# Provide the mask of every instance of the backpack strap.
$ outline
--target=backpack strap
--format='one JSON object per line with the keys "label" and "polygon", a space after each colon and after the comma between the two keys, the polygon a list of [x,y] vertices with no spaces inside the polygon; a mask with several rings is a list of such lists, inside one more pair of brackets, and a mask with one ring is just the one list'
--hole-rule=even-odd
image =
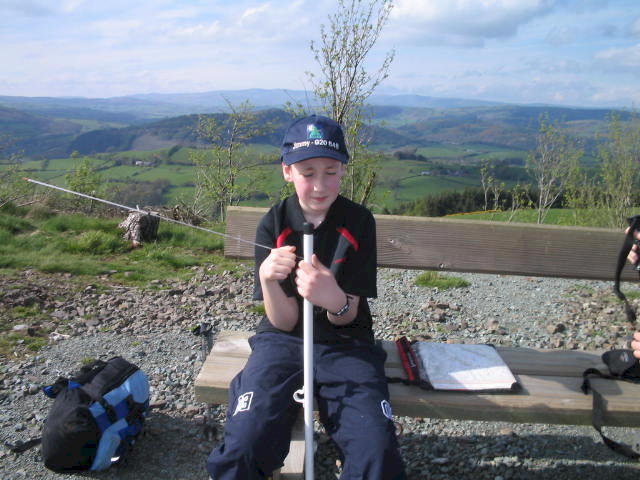
{"label": "backpack strap", "polygon": [[19,440],[14,443],[6,442],[4,443],[7,448],[13,453],[18,454],[23,453],[28,450],[41,443],[42,437],[37,437],[31,439],[24,442]]}
{"label": "backpack strap", "polygon": [[407,385],[416,385],[428,390],[433,389],[432,385],[421,375],[420,368],[420,363],[411,343],[406,336],[398,338],[395,342],[396,346],[406,378],[394,377],[387,377],[388,383],[396,383],[401,382]]}
{"label": "backpack strap", "polygon": [[[627,219],[630,226],[628,233],[626,235],[618,257],[616,268],[614,286],[613,290],[617,297],[625,303],[625,311],[628,321],[633,325],[635,325],[636,319],[636,313],[629,303],[624,293],[620,290],[620,283],[621,273],[627,261],[627,257],[633,246],[635,242],[633,235],[635,230],[640,230],[640,214]],[[638,271],[640,279],[640,264],[634,268]]]}
{"label": "backpack strap", "polygon": [[70,381],[64,377],[58,377],[54,384],[49,385],[42,388],[43,393],[50,398],[56,398],[59,393],[66,388],[69,388]]}
{"label": "backpack strap", "polygon": [[[121,384],[139,368],[132,364],[121,357],[114,357],[106,362],[102,362],[101,368],[91,376],[88,382],[79,382],[83,391],[95,401],[100,402],[103,400],[103,395]],[[96,374],[104,370],[105,374],[95,379]]]}
{"label": "backpack strap", "polygon": [[593,397],[592,422],[593,426],[599,434],[604,442],[611,450],[628,458],[636,460],[640,459],[640,453],[636,452],[630,446],[615,441],[605,435],[602,430],[604,422],[604,413],[606,406],[606,402],[598,390],[594,389],[590,381],[590,376],[596,376],[607,379],[623,380],[622,378],[607,374],[605,374],[594,368],[589,368],[583,372],[583,382],[581,388],[586,395],[591,390]]}

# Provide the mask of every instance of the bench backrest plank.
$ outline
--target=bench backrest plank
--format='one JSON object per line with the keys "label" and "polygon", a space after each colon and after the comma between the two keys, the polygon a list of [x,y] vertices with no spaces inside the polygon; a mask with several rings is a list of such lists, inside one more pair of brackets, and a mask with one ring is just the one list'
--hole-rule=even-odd
{"label": "bench backrest plank", "polygon": [[[384,267],[554,277],[613,280],[619,250],[624,239],[621,230],[609,229],[466,220],[443,218],[375,215],[377,227],[377,245],[378,265]],[[253,242],[257,223],[268,209],[249,207],[229,207],[227,211],[227,234]],[[225,255],[238,258],[254,258],[254,246],[228,237],[225,241]],[[637,273],[630,267],[623,270],[623,280],[637,280]]]}

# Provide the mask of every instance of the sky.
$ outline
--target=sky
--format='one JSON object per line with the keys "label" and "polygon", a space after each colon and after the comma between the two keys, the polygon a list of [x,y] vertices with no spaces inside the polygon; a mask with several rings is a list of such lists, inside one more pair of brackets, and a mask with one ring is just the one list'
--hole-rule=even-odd
{"label": "sky", "polygon": [[[75,96],[101,98],[150,93],[186,93],[254,88],[312,90],[306,72],[319,73],[309,45],[320,38],[320,26],[329,24],[328,16],[337,12],[338,0],[249,1],[245,0],[108,0],[0,0],[0,96]],[[367,58],[367,68],[375,71],[389,51],[396,51],[387,79],[378,87],[377,93],[414,94],[445,98],[464,98],[523,104],[545,104],[590,107],[634,107],[640,104],[640,0],[395,0],[391,15],[378,41]]]}

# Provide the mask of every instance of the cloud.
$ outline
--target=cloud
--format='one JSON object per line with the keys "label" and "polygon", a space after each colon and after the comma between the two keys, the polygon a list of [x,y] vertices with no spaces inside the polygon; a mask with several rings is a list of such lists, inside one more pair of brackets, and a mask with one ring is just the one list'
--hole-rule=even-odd
{"label": "cloud", "polygon": [[636,106],[640,104],[640,92],[637,88],[630,86],[608,86],[599,89],[590,96],[589,99],[596,104],[609,105],[616,105],[630,107]]}
{"label": "cloud", "polygon": [[487,39],[511,37],[515,35],[520,27],[539,17],[546,15],[562,4],[562,0],[446,0],[426,2],[422,0],[399,0],[391,13],[391,18],[397,29],[394,33],[396,37],[408,36],[413,40],[420,40],[424,43],[439,43],[460,46],[482,46]]}
{"label": "cloud", "polygon": [[10,12],[14,12],[28,17],[36,17],[50,15],[54,12],[51,7],[37,0],[5,0],[1,6],[3,10]]}
{"label": "cloud", "polygon": [[239,23],[243,24],[246,23],[254,24],[264,18],[266,12],[268,12],[272,7],[268,2],[258,7],[254,7],[248,8],[241,14]]}
{"label": "cloud", "polygon": [[633,23],[631,27],[631,33],[633,36],[637,36],[640,37],[640,17],[638,17]]}
{"label": "cloud", "polygon": [[71,13],[77,11],[85,2],[85,0],[65,0],[61,5],[63,12],[67,13]]}
{"label": "cloud", "polygon": [[640,43],[638,44],[624,48],[612,48],[597,52],[593,57],[597,60],[606,68],[613,68],[621,70],[632,70],[640,73]]}
{"label": "cloud", "polygon": [[575,30],[568,27],[553,27],[548,33],[545,40],[553,46],[557,47],[570,44],[574,42],[576,38],[576,34]]}

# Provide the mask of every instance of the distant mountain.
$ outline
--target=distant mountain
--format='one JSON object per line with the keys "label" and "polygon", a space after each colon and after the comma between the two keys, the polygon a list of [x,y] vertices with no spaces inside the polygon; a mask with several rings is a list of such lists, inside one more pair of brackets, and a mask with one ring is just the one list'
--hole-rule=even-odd
{"label": "distant mountain", "polygon": [[[312,110],[320,104],[313,93],[301,90],[271,89],[247,89],[245,90],[226,90],[197,93],[171,94],[151,94],[135,95],[131,97],[139,100],[176,105],[198,109],[228,109],[227,100],[234,105],[248,100],[252,105],[258,108],[281,108],[288,102],[299,103]],[[425,108],[459,108],[504,105],[497,102],[449,98],[439,98],[417,95],[393,95],[375,94],[370,97],[368,103],[372,105],[412,107]]]}
{"label": "distant mountain", "polygon": [[[106,152],[132,150],[146,150],[173,146],[177,145],[194,147],[202,144],[196,133],[199,115],[186,115],[156,121],[140,126],[135,126],[116,129],[107,129],[91,131],[78,136],[68,145],[67,150],[71,152],[76,150],[81,154],[88,154]],[[286,126],[292,121],[292,117],[282,110],[274,109],[257,111],[257,122],[263,125],[269,123],[274,127],[273,131],[263,135],[251,138],[253,142],[276,145],[280,142]],[[229,115],[225,113],[218,113],[208,115],[222,123],[229,121]]]}
{"label": "distant mountain", "polygon": [[46,117],[32,114],[15,109],[0,107],[0,150],[9,153],[20,152],[26,156],[37,155],[51,157],[66,154],[65,147],[73,138],[82,132],[82,126],[66,120]]}
{"label": "distant mountain", "polygon": [[[278,146],[285,127],[292,119],[280,108],[287,102],[311,104],[304,91],[251,89],[232,91],[216,91],[192,94],[151,94],[102,99],[35,97],[0,97],[0,148],[4,148],[4,153],[20,152],[30,158],[50,158],[69,155],[74,149],[84,154],[134,149],[143,150],[175,145],[194,146],[200,141],[195,136],[198,114],[210,114],[224,120],[228,101],[235,106],[248,99],[256,108],[262,122],[273,122],[276,127],[275,133],[257,141]],[[577,137],[581,138],[588,150],[596,132],[605,132],[610,110],[543,106],[523,106],[458,99],[444,99],[415,95],[376,95],[371,98],[371,124],[367,128],[373,147],[389,151],[407,146],[416,147],[438,144],[463,144],[478,143],[528,150],[534,148],[540,114],[546,113],[552,121],[560,121]],[[621,120],[629,119],[629,112],[619,111]]]}
{"label": "distant mountain", "polygon": [[[147,120],[202,113],[211,113],[228,111],[228,102],[235,106],[247,100],[257,109],[282,108],[287,102],[303,104],[310,111],[317,109],[319,104],[312,93],[299,90],[273,89],[247,89],[245,90],[222,90],[199,93],[145,94],[106,98],[60,97],[22,97],[0,96],[0,106],[12,108],[35,114],[65,118],[87,119],[131,125]],[[501,105],[499,103],[460,99],[447,99],[415,95],[373,95],[368,102],[372,105],[446,109]]]}

